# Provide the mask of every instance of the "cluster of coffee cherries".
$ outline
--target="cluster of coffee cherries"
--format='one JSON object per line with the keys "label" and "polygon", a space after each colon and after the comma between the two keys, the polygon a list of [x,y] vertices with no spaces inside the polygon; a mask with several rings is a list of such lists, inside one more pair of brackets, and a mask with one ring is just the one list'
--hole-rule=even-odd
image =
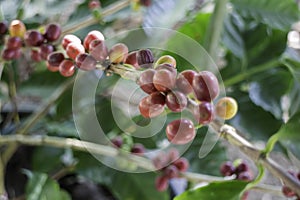
{"label": "cluster of coffee cherries", "polygon": [[[300,200],[300,198],[292,189],[285,185],[283,185],[282,190],[283,193],[286,197],[296,199],[296,200]],[[296,181],[300,181],[300,172],[297,173],[292,171],[289,171],[290,174],[296,179],[298,180]]]}
{"label": "cluster of coffee cherries", "polygon": [[5,60],[11,60],[20,58],[22,55],[22,48],[27,47],[25,48],[30,48],[31,52],[30,53],[31,59],[38,62],[47,59],[47,56],[55,50],[54,42],[58,40],[61,34],[61,29],[60,25],[53,23],[54,24],[49,24],[45,27],[43,31],[35,30],[26,30],[26,27],[22,21],[18,20],[13,20],[9,26],[7,22],[0,22],[0,31],[1,37],[5,37],[5,33],[9,32],[9,36],[5,40],[5,47],[2,52],[2,58]]}
{"label": "cluster of coffee cherries", "polygon": [[250,170],[247,163],[245,161],[239,160],[237,160],[233,162],[229,161],[223,163],[220,168],[220,173],[224,176],[231,176],[235,175],[235,179],[245,181],[251,181],[253,178],[252,172]]}
{"label": "cluster of coffee cherries", "polygon": [[187,159],[179,156],[179,152],[175,149],[170,149],[167,153],[163,152],[162,152],[155,157],[152,161],[156,169],[160,171],[160,173],[157,177],[155,181],[155,186],[158,191],[164,191],[168,188],[169,184],[169,180],[171,179],[180,177],[180,173],[185,172],[186,172],[189,167],[189,163]]}
{"label": "cluster of coffee cherries", "polygon": [[[145,148],[142,144],[138,143],[135,143],[130,145],[129,149],[132,154],[140,155],[140,156],[144,154],[145,152]],[[122,137],[121,136],[117,136],[112,139],[111,138],[111,143],[112,143],[114,147],[120,149],[126,149],[127,146],[128,148],[128,146],[127,144],[125,148],[124,148],[124,142]]]}
{"label": "cluster of coffee cherries", "polygon": [[[166,55],[162,56],[155,63],[152,52],[149,49],[137,51],[136,63],[126,61],[135,66],[139,66],[144,69],[137,81],[138,84],[143,91],[149,95],[144,97],[139,104],[140,114],[146,118],[153,118],[162,114],[166,107],[173,112],[181,112],[187,108],[194,115],[197,125],[207,125],[215,118],[215,114],[224,119],[230,119],[237,113],[237,103],[233,98],[227,97],[221,98],[214,107],[213,100],[215,100],[219,93],[219,84],[215,75],[209,71],[205,71],[197,72],[193,70],[187,70],[177,73],[176,66],[176,61],[172,56]],[[169,141],[174,144],[185,144],[193,140],[195,136],[195,129],[193,121],[189,119],[182,118],[173,121],[166,126],[166,134]]]}
{"label": "cluster of coffee cherries", "polygon": [[[227,177],[230,176],[235,176],[233,177],[237,180],[245,181],[249,182],[253,180],[253,176],[252,172],[249,168],[247,163],[245,161],[238,159],[233,162],[229,161],[223,163],[220,168],[220,172],[223,176]],[[242,200],[246,200],[248,197],[249,193],[247,191],[245,192],[244,192],[241,198]]]}

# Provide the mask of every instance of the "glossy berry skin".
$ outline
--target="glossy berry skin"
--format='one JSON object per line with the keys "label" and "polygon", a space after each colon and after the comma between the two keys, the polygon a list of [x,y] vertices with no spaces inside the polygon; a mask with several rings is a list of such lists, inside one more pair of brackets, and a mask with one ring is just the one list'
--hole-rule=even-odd
{"label": "glossy berry skin", "polygon": [[94,30],[92,31],[90,31],[86,36],[84,39],[83,45],[85,49],[89,50],[89,46],[92,41],[96,39],[99,40],[104,41],[105,39],[103,35],[100,31]]}
{"label": "glossy berry skin", "polygon": [[40,47],[40,48],[39,52],[42,59],[46,60],[49,54],[53,52],[54,51],[54,47],[52,45],[48,44],[42,44]]}
{"label": "glossy berry skin", "polygon": [[176,77],[177,76],[177,72],[176,67],[175,69],[172,65],[168,64],[160,64],[162,65],[158,65],[155,69],[158,71],[164,69],[170,71],[173,75],[174,76]]}
{"label": "glossy berry skin", "polygon": [[155,68],[160,65],[163,64],[168,64],[172,66],[174,68],[176,68],[176,62],[175,58],[169,55],[166,55],[162,56],[157,60],[155,64]]}
{"label": "glossy berry skin", "polygon": [[53,66],[48,63],[47,64],[47,69],[52,72],[56,72],[59,71],[59,66]]}
{"label": "glossy berry skin", "polygon": [[225,98],[221,98],[217,103],[215,107],[215,113],[220,117],[223,119],[227,120],[233,118],[236,114],[238,110],[238,105],[235,99],[234,99],[230,97],[223,97]]}
{"label": "glossy berry skin", "polygon": [[97,39],[92,41],[91,40],[89,47],[89,53],[98,61],[103,61],[107,58],[108,54],[108,50],[103,40],[99,40]]}
{"label": "glossy berry skin", "polygon": [[156,89],[161,92],[166,92],[174,88],[176,81],[176,76],[170,71],[166,69],[159,69],[161,70],[157,70],[153,77],[153,83]]}
{"label": "glossy berry skin", "polygon": [[11,37],[18,37],[23,38],[26,31],[26,28],[23,22],[19,20],[13,20],[10,24],[9,28],[9,32]]}
{"label": "glossy berry skin", "polygon": [[94,10],[92,9],[100,8],[101,4],[100,1],[96,0],[91,0],[88,5],[89,9]]}
{"label": "glossy berry skin", "polygon": [[194,77],[193,82],[193,88],[196,98],[200,101],[211,101],[215,99],[218,96],[219,92],[219,85],[218,81],[216,77],[212,72],[206,71],[202,71]]}
{"label": "glossy berry skin", "polygon": [[85,49],[84,48],[81,44],[76,42],[71,42],[73,43],[69,43],[66,49],[66,54],[67,52],[68,57],[74,60],[76,60],[74,59],[78,56],[77,55],[85,53]]}
{"label": "glossy berry skin", "polygon": [[42,61],[42,59],[40,55],[40,52],[37,50],[32,49],[31,52],[31,54],[30,55],[32,60],[36,62],[38,62]]}
{"label": "glossy berry skin", "polygon": [[235,173],[239,174],[240,173],[248,171],[249,169],[248,165],[244,162],[241,162],[236,168]]}
{"label": "glossy berry skin", "polygon": [[58,67],[60,64],[65,58],[64,54],[59,52],[54,52],[50,54],[49,54],[47,58],[47,61],[50,66],[54,66]]}
{"label": "glossy berry skin", "polygon": [[137,51],[132,51],[134,52],[130,52],[127,57],[125,61],[126,64],[129,64],[133,66],[137,69],[138,69],[140,68],[137,62]]}
{"label": "glossy berry skin", "polygon": [[174,178],[178,177],[179,173],[179,172],[176,166],[172,165],[169,165],[164,171],[165,176],[170,179],[173,178]]}
{"label": "glossy berry skin", "polygon": [[213,105],[209,102],[206,102],[204,101],[200,103],[198,107],[196,107],[195,116],[198,121],[199,124],[203,124],[204,125],[210,123],[214,118],[214,109]]}
{"label": "glossy berry skin", "polygon": [[230,176],[234,174],[235,172],[235,167],[234,167],[232,162],[226,161],[228,162],[223,163],[220,168],[220,173],[224,176]]}
{"label": "glossy berry skin", "polygon": [[134,144],[131,149],[131,153],[139,155],[141,155],[145,153],[145,149],[143,145],[141,144]]}
{"label": "glossy berry skin", "polygon": [[186,96],[183,93],[176,91],[172,92],[168,92],[168,93],[166,97],[166,104],[171,111],[176,112],[180,112],[184,109],[186,108],[187,104],[187,100]]}
{"label": "glossy berry skin", "polygon": [[164,111],[164,107],[163,100],[160,100],[162,99],[158,97],[158,95],[152,95],[145,97],[140,101],[139,105],[139,109],[142,116],[146,118],[153,118],[158,116]]}
{"label": "glossy berry skin", "polygon": [[3,35],[7,33],[8,29],[8,22],[7,21],[4,21],[0,22],[0,35]]}
{"label": "glossy berry skin", "polygon": [[118,136],[116,137],[112,139],[111,138],[111,142],[115,147],[120,148],[121,148],[122,144],[123,144],[123,140],[122,137]]}
{"label": "glossy berry skin", "polygon": [[158,191],[164,191],[168,188],[169,184],[169,181],[167,177],[165,176],[158,176],[155,181],[155,186]]}
{"label": "glossy berry skin", "polygon": [[289,197],[293,197],[297,194],[289,188],[289,187],[284,185],[282,188],[282,194],[283,192],[284,196]]}
{"label": "glossy berry skin", "polygon": [[47,25],[44,35],[45,38],[48,42],[52,42],[58,40],[60,36],[62,31],[61,32],[61,28],[59,24],[51,24]]}
{"label": "glossy berry skin", "polygon": [[126,58],[127,58],[128,54],[129,51],[127,46],[125,44],[121,43],[118,43],[114,45],[109,52],[109,60],[113,63],[121,63],[125,62]]}
{"label": "glossy berry skin", "polygon": [[39,46],[43,43],[44,39],[43,35],[39,32],[34,30],[29,30],[31,31],[27,31],[24,37],[26,45],[31,46]]}
{"label": "glossy berry skin", "polygon": [[193,123],[190,120],[186,119],[177,119],[179,120],[175,120],[168,124],[166,128],[166,134],[169,141],[174,144],[185,144],[193,140],[195,136],[195,131]]}
{"label": "glossy berry skin", "polygon": [[154,63],[154,57],[152,51],[149,49],[142,49],[137,52],[137,61],[138,65],[142,68],[151,68],[152,66],[153,61]]}
{"label": "glossy berry skin", "polygon": [[237,177],[238,180],[247,181],[251,181],[252,180],[252,176],[250,172],[249,171],[246,171],[239,173]]}
{"label": "glossy berry skin", "polygon": [[64,36],[61,43],[64,49],[66,50],[66,49],[68,45],[69,44],[73,42],[81,44],[81,40],[76,36],[72,34],[68,34]]}
{"label": "glossy berry skin", "polygon": [[173,165],[177,167],[177,169],[181,172],[186,172],[189,167],[189,161],[185,158],[180,158],[174,162]]}
{"label": "glossy berry skin", "polygon": [[70,60],[66,60],[66,58],[59,66],[59,71],[61,75],[65,77],[69,77],[73,75],[75,73],[75,69],[74,62]]}
{"label": "glossy berry skin", "polygon": [[152,69],[148,69],[148,70],[143,71],[140,75],[137,81],[137,83],[143,91],[149,94],[150,94],[157,91],[153,83],[153,78],[156,71]]}
{"label": "glossy berry skin", "polygon": [[189,94],[193,92],[193,88],[192,86],[194,77],[197,75],[197,72],[196,72],[192,70],[185,70],[178,74],[178,76],[176,80],[176,86],[178,90],[185,94]]}
{"label": "glossy berry skin", "polygon": [[5,60],[11,60],[15,58],[16,54],[16,50],[14,49],[7,49],[7,48],[3,50],[2,53],[2,58]]}
{"label": "glossy berry skin", "polygon": [[6,44],[6,48],[11,49],[17,49],[21,48],[23,43],[21,38],[19,37],[9,37]]}
{"label": "glossy berry skin", "polygon": [[75,60],[76,66],[77,67],[82,70],[87,71],[94,70],[96,67],[97,63],[96,59],[89,54],[85,53],[82,53],[77,56]]}

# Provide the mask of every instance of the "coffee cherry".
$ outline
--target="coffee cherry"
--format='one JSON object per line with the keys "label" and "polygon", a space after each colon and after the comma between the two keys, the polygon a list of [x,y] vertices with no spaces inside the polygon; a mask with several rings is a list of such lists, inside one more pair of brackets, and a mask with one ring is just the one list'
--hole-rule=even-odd
{"label": "coffee cherry", "polygon": [[284,185],[282,188],[282,190],[283,194],[287,197],[293,197],[297,194],[289,188],[289,187]]}
{"label": "coffee cherry", "polygon": [[125,44],[121,43],[118,43],[113,46],[109,52],[109,60],[113,63],[120,63],[125,62],[126,59],[128,55],[128,48]]}
{"label": "coffee cherry", "polygon": [[178,76],[176,80],[176,85],[177,89],[181,91],[182,93],[187,94],[192,93],[193,91],[193,86],[192,88],[193,80],[194,78],[197,73],[195,71],[191,70],[185,70],[178,74]]}
{"label": "coffee cherry", "polygon": [[32,60],[36,62],[38,62],[42,61],[42,59],[39,51],[34,49],[33,50],[32,48],[31,53],[30,55]]}
{"label": "coffee cherry", "polygon": [[217,103],[215,107],[215,111],[218,116],[224,119],[229,119],[233,118],[236,114],[238,109],[238,106],[236,100],[230,97],[223,97],[225,98],[221,98]]}
{"label": "coffee cherry", "polygon": [[169,165],[164,171],[165,176],[170,179],[173,178],[174,178],[178,177],[179,173],[179,172],[176,166],[172,165]]}
{"label": "coffee cherry", "polygon": [[155,94],[153,95],[152,95],[145,97],[140,101],[139,105],[139,109],[142,116],[146,118],[153,118],[160,115],[164,110],[164,104],[162,104],[164,100],[162,100],[162,97],[158,97],[160,96]]}
{"label": "coffee cherry", "polygon": [[130,52],[127,57],[125,61],[126,64],[129,64],[133,66],[137,69],[141,68],[138,66],[137,59],[137,51],[132,51],[134,52]]}
{"label": "coffee cherry", "polygon": [[251,181],[252,179],[252,175],[249,171],[245,171],[240,173],[239,173],[237,177],[238,180],[247,181]]}
{"label": "coffee cherry", "polygon": [[193,140],[195,136],[195,131],[193,123],[190,120],[186,119],[177,119],[179,120],[175,120],[168,124],[166,128],[166,134],[169,141],[174,144],[185,144]]}
{"label": "coffee cherry", "polygon": [[223,163],[220,168],[220,173],[224,176],[230,176],[234,174],[235,172],[235,168],[232,163],[233,162],[226,161],[228,162]]}
{"label": "coffee cherry", "polygon": [[171,111],[176,112],[180,112],[184,109],[186,108],[187,104],[187,98],[183,93],[176,91],[174,92],[168,92],[167,96],[166,97],[166,104]]}
{"label": "coffee cherry", "polygon": [[145,149],[143,145],[141,144],[134,144],[131,149],[131,153],[139,155],[143,155],[141,154],[145,153]]}
{"label": "coffee cherry", "polygon": [[43,43],[44,39],[43,35],[39,32],[34,30],[31,30],[26,32],[24,37],[26,45],[31,46],[39,46]]}
{"label": "coffee cherry", "polygon": [[168,64],[172,66],[174,68],[176,68],[176,61],[174,57],[167,55],[163,55],[165,56],[162,56],[157,60],[155,64],[155,68],[160,65],[163,64]]}
{"label": "coffee cherry", "polygon": [[0,22],[0,35],[3,35],[7,33],[8,29],[8,22],[7,21],[4,21]]}
{"label": "coffee cherry", "polygon": [[193,87],[196,98],[200,101],[211,101],[215,99],[218,96],[219,92],[219,86],[218,81],[216,77],[212,72],[207,71],[203,71],[194,77],[193,82]]}
{"label": "coffee cherry", "polygon": [[19,37],[9,37],[6,44],[6,48],[11,49],[17,49],[21,48],[23,43],[21,38]]}
{"label": "coffee cherry", "polygon": [[155,186],[158,191],[164,191],[168,188],[169,184],[168,179],[166,176],[158,176],[155,181]]}
{"label": "coffee cherry", "polygon": [[94,30],[92,31],[90,31],[84,39],[84,40],[83,44],[85,49],[89,50],[90,43],[94,40],[97,40],[95,39],[99,40],[104,41],[105,39],[103,35],[100,31]]}
{"label": "coffee cherry", "polygon": [[15,52],[13,59],[17,59],[21,57],[22,55],[22,49],[16,49],[14,50]]}
{"label": "coffee cherry", "polygon": [[158,65],[155,69],[158,71],[162,69],[164,69],[170,71],[173,75],[174,76],[176,77],[177,76],[177,72],[176,67],[175,69],[172,65],[168,64],[160,64],[162,65]]}
{"label": "coffee cherry", "polygon": [[100,1],[96,0],[91,0],[91,2],[90,0],[88,5],[89,9],[94,10],[92,9],[100,8],[101,4]]}
{"label": "coffee cherry", "polygon": [[147,69],[149,70],[146,70],[141,73],[139,79],[138,77],[137,83],[143,91],[149,94],[151,94],[153,92],[157,91],[153,83],[153,78],[156,71],[152,69]]}
{"label": "coffee cherry", "polygon": [[142,68],[151,68],[152,66],[153,61],[154,63],[154,57],[151,50],[149,49],[142,49],[144,50],[139,50],[137,53],[137,61],[138,65]]}
{"label": "coffee cherry", "polygon": [[170,148],[172,149],[169,149],[168,154],[169,162],[173,162],[179,158],[180,156],[178,150],[174,148]]}
{"label": "coffee cherry", "polygon": [[159,155],[158,155],[152,160],[153,164],[157,170],[164,168],[168,163],[169,161],[167,158],[167,156],[165,152],[160,152]]}
{"label": "coffee cherry", "polygon": [[180,158],[173,163],[177,168],[180,172],[184,172],[187,171],[188,167],[189,169],[189,161],[185,158],[181,157],[183,158]]}
{"label": "coffee cherry", "polygon": [[195,116],[199,124],[203,124],[204,125],[209,123],[213,120],[214,116],[214,114],[213,116],[214,110],[213,106],[210,102],[206,102],[204,101],[200,103],[198,107],[196,107]]}
{"label": "coffee cherry", "polygon": [[149,7],[151,5],[152,1],[150,0],[139,0],[141,5],[147,7]]}
{"label": "coffee cherry", "polygon": [[69,77],[73,75],[75,71],[75,69],[74,62],[70,60],[66,60],[66,58],[59,66],[59,71],[62,76]]}
{"label": "coffee cherry", "polygon": [[59,24],[50,24],[48,25],[47,26],[44,34],[45,40],[46,38],[48,42],[52,42],[58,40],[60,36],[62,31],[61,32],[61,28]]}
{"label": "coffee cherry", "polygon": [[153,77],[153,83],[156,89],[161,92],[166,92],[174,88],[176,81],[176,75],[175,75],[170,71],[166,69],[159,69],[161,70],[157,70]]}
{"label": "coffee cherry", "polygon": [[54,51],[54,47],[52,45],[48,44],[42,44],[40,47],[40,48],[39,52],[42,59],[46,60],[49,54],[53,52]]}
{"label": "coffee cherry", "polygon": [[123,141],[122,137],[118,136],[114,138],[111,140],[111,141],[114,146],[118,148],[122,148],[121,147],[123,143]]}
{"label": "coffee cherry", "polygon": [[69,43],[70,44],[72,42],[78,43],[81,44],[81,41],[77,36],[70,34],[66,35],[65,35],[62,40],[62,42],[61,42],[64,49],[66,50],[66,49]]}
{"label": "coffee cherry", "polygon": [[11,37],[18,37],[23,38],[26,31],[26,28],[23,22],[19,20],[13,20],[10,25],[9,28],[9,32]]}
{"label": "coffee cherry", "polygon": [[241,162],[236,168],[235,173],[237,173],[238,174],[249,170],[248,166],[245,162]]}
{"label": "coffee cherry", "polygon": [[47,64],[47,69],[52,72],[56,72],[59,71],[59,66],[53,66],[48,63]]}
{"label": "coffee cherry", "polygon": [[14,59],[16,54],[16,50],[14,49],[9,49],[5,48],[2,53],[2,58],[5,60],[10,60]]}
{"label": "coffee cherry", "polygon": [[81,53],[83,54],[79,54],[76,58],[75,60],[76,66],[76,67],[80,68],[82,70],[87,71],[94,70],[96,68],[97,62],[91,55],[86,53]]}
{"label": "coffee cherry", "polygon": [[92,41],[91,40],[89,47],[89,53],[98,61],[103,61],[107,58],[108,54],[108,50],[103,40],[99,40],[97,39]]}
{"label": "coffee cherry", "polygon": [[53,66],[58,67],[60,64],[65,58],[63,53],[59,52],[54,52],[50,54],[49,54],[47,58],[47,61],[50,66]]}
{"label": "coffee cherry", "polygon": [[70,58],[74,60],[75,60],[76,57],[80,54],[81,54],[85,53],[85,49],[84,49],[83,45],[80,45],[82,44],[75,42],[71,42],[73,43],[69,43],[66,49],[66,53],[68,56]]}

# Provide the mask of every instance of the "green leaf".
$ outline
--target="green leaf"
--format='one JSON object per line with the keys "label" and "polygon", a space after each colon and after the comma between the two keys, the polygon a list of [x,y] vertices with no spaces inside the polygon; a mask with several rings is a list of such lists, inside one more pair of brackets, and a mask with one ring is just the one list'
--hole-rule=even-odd
{"label": "green leaf", "polygon": [[233,7],[243,16],[250,19],[255,19],[256,21],[264,23],[273,28],[277,29],[286,30],[290,29],[291,25],[299,19],[299,12],[297,3],[293,0],[237,0],[231,0]]}
{"label": "green leaf", "polygon": [[300,149],[299,145],[300,141],[300,136],[299,132],[300,128],[300,112],[298,112],[285,124],[281,127],[277,134],[278,134],[280,143],[293,153],[299,160],[300,158]]}
{"label": "green leaf", "polygon": [[176,199],[173,200],[193,200],[197,199],[210,200],[222,199],[231,200],[240,200],[240,196],[243,191],[248,183],[247,182],[237,181],[227,181],[223,182],[217,182],[211,183],[206,186],[198,188],[199,189],[187,191],[180,195],[174,198]]}
{"label": "green leaf", "polygon": [[238,101],[238,112],[236,116],[231,120],[229,122],[238,129],[250,136],[252,140],[262,140],[267,141],[269,137],[278,131],[283,122],[275,118],[271,113],[266,111],[261,107],[254,104],[249,97],[248,93],[239,91],[236,87],[234,93],[227,93],[228,96],[232,96],[234,98]]}
{"label": "green leaf", "polygon": [[284,95],[289,91],[290,85],[293,80],[293,78],[289,72],[281,68],[270,71],[261,74],[256,77],[257,80],[250,83],[249,92],[250,99],[257,105],[262,107],[263,109],[272,113],[277,119],[281,120],[283,116],[283,112],[281,102]]}
{"label": "green leaf", "polygon": [[47,174],[25,171],[29,179],[29,180],[26,186],[26,199],[29,200],[46,200],[50,199],[61,200],[69,200],[71,199],[69,195],[64,191],[60,189],[59,184],[55,181],[49,178]]}
{"label": "green leaf", "polygon": [[62,167],[61,156],[63,155],[64,151],[63,149],[59,149],[50,147],[36,147],[33,153],[32,162],[32,164],[33,170],[46,173],[53,172],[58,170]]}

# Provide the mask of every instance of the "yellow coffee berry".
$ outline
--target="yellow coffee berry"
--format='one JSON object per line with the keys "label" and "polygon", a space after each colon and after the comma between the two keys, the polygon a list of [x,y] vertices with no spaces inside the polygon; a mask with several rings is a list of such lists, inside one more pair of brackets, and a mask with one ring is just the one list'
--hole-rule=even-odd
{"label": "yellow coffee berry", "polygon": [[224,97],[220,99],[219,100],[215,107],[215,111],[218,116],[224,119],[229,119],[233,118],[236,114],[238,110],[238,105],[235,99],[230,97]]}

